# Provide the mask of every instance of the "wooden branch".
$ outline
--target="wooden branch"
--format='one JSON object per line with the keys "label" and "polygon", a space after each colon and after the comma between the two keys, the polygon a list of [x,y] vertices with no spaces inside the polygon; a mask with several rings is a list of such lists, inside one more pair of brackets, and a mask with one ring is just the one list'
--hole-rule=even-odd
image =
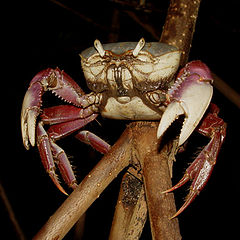
{"label": "wooden branch", "polygon": [[131,151],[129,142],[131,138],[129,136],[129,132],[127,129],[113,146],[108,154],[104,156],[101,160],[88,175],[84,179],[53,215],[49,219],[46,223],[33,239],[38,240],[42,239],[43,240],[62,239],[68,232],[81,216],[88,208],[99,196],[102,192],[116,177],[125,167],[129,165],[129,161],[131,160]]}
{"label": "wooden branch", "polygon": [[[146,152],[145,148],[140,159],[143,159],[143,172],[145,188],[148,206],[150,220],[153,239],[166,240],[181,239],[179,227],[177,219],[169,220],[175,210],[175,204],[173,195],[159,195],[164,189],[168,189],[171,185],[171,169],[168,168],[169,165],[167,148],[173,148],[174,145],[164,146],[157,155],[157,141],[150,136],[156,136],[156,131],[154,135],[147,135],[150,130],[145,133],[146,140],[151,144],[153,141],[152,149]],[[186,65],[190,49],[200,2],[200,0],[171,0],[160,41],[175,46],[182,51],[180,66]],[[141,151],[140,147],[138,151]],[[174,152],[174,149],[170,150]]]}
{"label": "wooden branch", "polygon": [[201,0],[171,0],[166,20],[164,25],[163,30],[160,41],[177,47],[182,53],[180,64],[181,67],[187,63],[192,41],[193,35],[194,34],[196,21]]}
{"label": "wooden branch", "polygon": [[143,172],[143,176],[150,221],[152,234],[152,238],[155,240],[180,240],[181,238],[178,222],[177,218],[170,220],[170,217],[174,215],[176,211],[175,203],[173,194],[162,194],[163,191],[171,187],[171,181],[169,165],[168,162],[169,158],[169,154],[172,150],[172,146],[170,143],[170,148],[166,145],[159,150],[159,142],[156,137],[157,133],[158,122],[150,123],[143,122],[138,124],[138,131],[134,134],[135,147],[137,154],[137,158],[140,159]]}

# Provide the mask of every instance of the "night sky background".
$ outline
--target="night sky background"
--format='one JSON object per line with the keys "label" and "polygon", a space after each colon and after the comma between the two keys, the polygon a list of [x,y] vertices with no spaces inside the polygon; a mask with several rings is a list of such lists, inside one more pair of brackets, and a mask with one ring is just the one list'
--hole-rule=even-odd
{"label": "night sky background", "polygon": [[[144,9],[136,9],[136,1],[60,1],[68,8],[64,8],[52,1],[37,1],[13,3],[6,8],[6,17],[2,20],[3,26],[2,30],[4,63],[2,70],[4,74],[1,82],[2,98],[2,153],[0,168],[0,180],[4,188],[21,227],[27,239],[31,239],[66,198],[53,184],[43,168],[36,147],[26,151],[22,143],[20,125],[20,115],[22,101],[30,81],[36,73],[45,68],[50,67],[63,69],[78,82],[84,91],[88,92],[80,66],[79,52],[92,45],[96,37],[104,43],[109,42],[110,34],[115,34],[119,41],[138,41],[142,36],[147,41],[157,41],[152,34],[148,32],[132,18],[130,12],[152,27],[156,36],[160,36],[168,5],[168,1],[145,1],[151,5]],[[179,218],[181,233],[184,240],[197,239],[231,239],[238,234],[239,212],[239,109],[217,90],[215,89],[212,102],[216,103],[221,109],[220,115],[228,124],[227,136],[211,178],[204,190]],[[240,34],[238,1],[232,0],[227,1],[203,0],[201,5],[189,60],[200,59],[207,64],[209,68],[239,93],[239,46]],[[122,174],[113,182],[93,204],[87,212],[86,225],[84,239],[107,239],[110,229],[119,187]],[[87,146],[79,142],[72,135],[59,141],[59,145],[64,148],[73,163],[79,183],[101,158],[101,155]],[[125,128],[127,122],[110,120],[99,117],[98,122],[89,123],[85,128],[97,134],[112,144],[116,141]],[[179,180],[199,147],[204,145],[208,140],[195,133],[189,142],[191,151],[181,154],[174,165],[174,173],[173,184]],[[0,211],[1,229],[1,236],[8,236],[2,239],[18,239],[14,231],[5,209],[0,199]],[[187,193],[189,185],[175,191],[177,209],[181,206]],[[117,28],[111,29],[113,15],[119,13],[119,23]],[[151,239],[148,221],[141,239]],[[60,104],[50,93],[43,97],[49,103]],[[74,231],[71,231],[64,239],[73,239]],[[69,193],[72,191],[65,186]]]}

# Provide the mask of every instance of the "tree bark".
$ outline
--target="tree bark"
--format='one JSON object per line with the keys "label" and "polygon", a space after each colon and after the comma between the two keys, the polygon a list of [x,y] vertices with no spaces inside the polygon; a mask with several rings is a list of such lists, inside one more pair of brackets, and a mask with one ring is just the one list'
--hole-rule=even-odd
{"label": "tree bark", "polygon": [[180,240],[181,238],[178,221],[177,218],[173,219],[169,219],[175,214],[176,210],[175,203],[173,194],[162,194],[163,191],[171,187],[171,179],[169,165],[169,156],[172,150],[172,144],[170,143],[165,145],[160,149],[159,142],[156,137],[157,133],[158,122],[150,123],[143,122],[138,124],[138,130],[133,138],[135,142],[135,147],[137,154],[137,158],[140,159],[143,173],[143,180],[145,188],[145,192],[149,214],[152,234],[152,238],[155,240]]}
{"label": "tree bark", "polygon": [[201,0],[171,0],[163,30],[160,41],[177,47],[178,49],[182,51],[182,55],[180,65],[182,67],[187,63],[190,50],[193,36],[195,30],[195,26],[198,14],[200,4]]}

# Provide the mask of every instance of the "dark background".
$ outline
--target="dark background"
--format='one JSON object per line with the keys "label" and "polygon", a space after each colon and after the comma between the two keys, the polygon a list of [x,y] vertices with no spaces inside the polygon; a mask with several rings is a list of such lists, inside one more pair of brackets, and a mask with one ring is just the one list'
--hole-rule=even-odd
{"label": "dark background", "polygon": [[[20,118],[21,104],[28,85],[33,76],[39,71],[47,67],[58,67],[64,70],[75,79],[84,90],[88,91],[81,71],[79,53],[86,48],[92,45],[94,40],[98,38],[104,43],[108,42],[112,33],[120,41],[137,41],[143,36],[146,41],[157,41],[152,34],[148,32],[128,14],[133,12],[142,22],[147,23],[153,28],[156,36],[160,36],[168,5],[168,1],[146,1],[151,5],[144,9],[136,9],[137,1],[90,1],[60,1],[69,8],[64,8],[51,1],[33,1],[29,3],[14,3],[6,8],[6,16],[2,21],[3,55],[2,96],[2,152],[0,172],[0,179],[18,220],[27,239],[31,239],[41,227],[66,198],[53,184],[43,168],[36,148],[26,151],[22,143],[20,128]],[[221,108],[220,116],[228,123],[227,137],[210,180],[203,192],[179,218],[183,239],[231,239],[238,232],[236,226],[239,210],[239,150],[239,109],[216,89],[212,100]],[[201,6],[191,51],[190,59],[201,59],[220,77],[239,93],[239,46],[240,34],[238,5],[236,0],[222,1],[213,0],[211,1],[203,0]],[[121,177],[115,180],[93,204],[87,212],[85,239],[106,239],[109,233]],[[63,147],[73,163],[79,181],[89,172],[102,156],[70,136],[58,143]],[[85,128],[96,133],[112,144],[119,136],[124,129],[126,122],[108,120],[99,117],[100,125],[94,121]],[[1,236],[7,236],[6,239],[17,239],[5,209],[0,199],[0,219],[5,222],[1,226]],[[177,162],[174,166],[174,174],[173,183],[180,179],[188,165],[193,159],[188,152],[180,155]],[[188,185],[175,192],[177,208],[181,206],[188,190]],[[207,141],[196,133],[189,142],[195,142],[196,151]],[[141,239],[150,239],[149,223],[147,223]],[[119,13],[117,28],[111,28],[113,15]],[[72,230],[65,239],[74,239]],[[48,101],[55,101],[55,97],[47,96]]]}

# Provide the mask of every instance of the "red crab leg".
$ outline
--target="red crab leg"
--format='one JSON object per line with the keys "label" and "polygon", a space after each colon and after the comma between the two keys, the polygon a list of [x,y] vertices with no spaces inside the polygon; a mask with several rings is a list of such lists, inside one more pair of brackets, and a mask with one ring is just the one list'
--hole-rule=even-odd
{"label": "red crab leg", "polygon": [[42,113],[40,116],[41,120],[44,124],[48,124],[52,125],[54,124],[66,122],[71,121],[78,119],[83,119],[93,114],[93,112],[90,107],[85,109],[78,107],[77,107],[70,105],[61,105],[52,107],[46,108],[44,108]]}
{"label": "red crab leg", "polygon": [[203,120],[197,130],[197,131],[206,136],[212,139],[210,141],[207,145],[200,153],[193,163],[188,167],[183,177],[176,185],[169,189],[163,192],[165,193],[170,192],[178,188],[184,184],[189,180],[193,181],[190,188],[190,191],[183,205],[178,211],[172,218],[178,216],[195,198],[202,190],[206,184],[210,177],[215,164],[222,144],[225,138],[226,134],[226,123],[222,119],[217,116],[219,110],[217,106],[211,103],[210,111]]}
{"label": "red crab leg", "polygon": [[[63,149],[53,142],[72,133],[73,132],[78,130],[96,118],[98,114],[92,114],[92,111],[88,109],[82,109],[72,106],[64,105],[48,108],[43,110],[43,114],[41,115],[42,121],[37,128],[37,135],[42,138],[44,135],[44,141],[40,142],[38,146],[43,164],[48,173],[49,173],[48,165],[53,165],[54,163],[53,158],[58,166],[61,174],[64,180],[68,186],[74,188],[77,186],[76,179],[71,166],[67,157]],[[76,135],[78,139],[89,144],[102,153],[106,153],[110,149],[110,145],[94,134],[87,131],[82,131]],[[55,165],[52,169],[50,176],[55,184],[62,192],[66,194],[66,193],[60,185],[54,170],[55,170]],[[48,129],[47,134],[43,127],[43,123],[54,124]]]}
{"label": "red crab leg", "polygon": [[[76,128],[79,129],[84,124],[89,121],[94,120],[96,116],[90,108],[82,109],[74,106],[68,105],[59,105],[61,106],[56,106],[44,109],[40,117],[43,123],[50,124],[50,125],[54,124],[57,126],[52,126],[48,132],[53,139],[58,139],[76,130]],[[85,143],[91,145],[95,149],[100,152],[104,154],[108,152],[111,146],[99,137],[92,133],[88,131],[81,131],[74,136],[79,140]],[[72,121],[78,119],[78,121],[74,122]]]}
{"label": "red crab leg", "polygon": [[60,191],[67,195],[67,194],[60,184],[56,174],[55,171],[56,168],[55,165],[52,154],[49,138],[46,132],[43,127],[42,123],[39,123],[37,127],[37,144],[40,154],[43,166],[51,178],[54,183],[58,188]]}
{"label": "red crab leg", "polygon": [[52,180],[61,192],[67,194],[60,184],[55,173],[55,169],[54,158],[58,166],[61,174],[64,180],[69,187],[76,188],[76,179],[68,159],[63,149],[62,149],[56,144],[52,141],[59,139],[64,136],[68,135],[84,126],[89,122],[97,117],[93,114],[85,119],[79,119],[72,121],[64,123],[53,125],[49,128],[48,133],[45,131],[42,125],[42,122],[39,123],[37,129],[38,147],[42,161],[44,167],[49,174]]}
{"label": "red crab leg", "polygon": [[97,114],[93,114],[88,117],[81,119],[77,119],[72,121],[66,122],[61,123],[50,126],[50,127],[47,132],[48,132],[50,138],[54,140],[57,140],[66,136],[67,136],[83,127],[93,120],[97,117]]}
{"label": "red crab leg", "polygon": [[63,149],[60,147],[55,143],[51,141],[50,142],[53,156],[55,160],[55,161],[57,164],[61,174],[66,184],[70,187],[74,189],[77,187],[76,179],[70,163]]}
{"label": "red crab leg", "polygon": [[81,131],[75,135],[76,138],[81,141],[87,144],[88,144],[98,151],[104,154],[105,154],[109,151],[111,146],[99,137],[96,135],[88,131],[84,131],[86,130],[82,131]]}

